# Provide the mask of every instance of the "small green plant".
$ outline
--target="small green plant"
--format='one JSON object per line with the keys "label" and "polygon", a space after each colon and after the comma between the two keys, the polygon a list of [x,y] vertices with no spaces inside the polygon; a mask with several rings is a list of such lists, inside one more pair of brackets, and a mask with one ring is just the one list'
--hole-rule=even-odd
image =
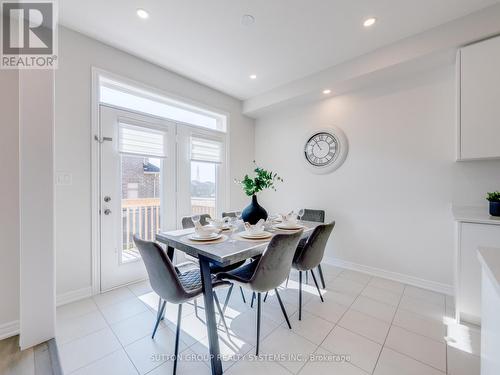
{"label": "small green plant", "polygon": [[235,179],[234,182],[242,186],[244,191],[247,196],[252,196],[266,189],[272,189],[276,192],[275,183],[278,182],[283,182],[284,180],[274,172],[266,170],[256,165],[255,161],[253,161],[255,167],[254,171],[256,175],[253,179],[248,174],[244,176],[243,180],[239,180]]}
{"label": "small green plant", "polygon": [[500,202],[500,191],[497,191],[493,192],[489,192],[487,193],[487,197],[486,199],[491,202]]}

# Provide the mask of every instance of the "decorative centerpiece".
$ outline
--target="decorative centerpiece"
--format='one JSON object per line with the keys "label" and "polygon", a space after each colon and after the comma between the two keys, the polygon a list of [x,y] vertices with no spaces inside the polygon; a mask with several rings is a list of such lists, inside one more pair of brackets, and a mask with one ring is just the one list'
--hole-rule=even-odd
{"label": "decorative centerpiece", "polygon": [[267,211],[259,205],[256,194],[266,189],[272,189],[276,191],[275,184],[277,182],[283,182],[284,180],[274,172],[268,171],[256,165],[254,160],[255,167],[254,171],[256,175],[253,179],[248,175],[244,176],[243,180],[235,180],[235,183],[241,185],[246,195],[252,197],[252,201],[242,212],[242,220],[253,225],[257,223],[261,219],[266,220],[268,216]]}
{"label": "decorative centerpiece", "polygon": [[497,191],[493,192],[487,193],[487,198],[486,198],[489,202],[489,212],[491,216],[500,216],[500,191]]}

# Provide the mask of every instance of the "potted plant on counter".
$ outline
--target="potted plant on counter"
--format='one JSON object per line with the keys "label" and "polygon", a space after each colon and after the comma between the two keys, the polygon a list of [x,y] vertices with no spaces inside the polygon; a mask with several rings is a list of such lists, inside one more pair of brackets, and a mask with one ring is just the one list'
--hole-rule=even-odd
{"label": "potted plant on counter", "polygon": [[487,198],[486,198],[489,202],[489,212],[491,216],[500,216],[500,191],[494,191],[496,192],[491,192],[487,193]]}
{"label": "potted plant on counter", "polygon": [[250,177],[247,173],[242,180],[235,180],[235,183],[241,185],[246,195],[253,198],[251,202],[242,212],[242,220],[253,225],[257,223],[261,219],[266,220],[268,216],[267,211],[259,205],[256,194],[266,189],[272,189],[276,191],[275,184],[277,182],[283,182],[282,178],[272,171],[268,171],[256,165],[254,160],[255,167],[254,171],[255,173],[255,177]]}

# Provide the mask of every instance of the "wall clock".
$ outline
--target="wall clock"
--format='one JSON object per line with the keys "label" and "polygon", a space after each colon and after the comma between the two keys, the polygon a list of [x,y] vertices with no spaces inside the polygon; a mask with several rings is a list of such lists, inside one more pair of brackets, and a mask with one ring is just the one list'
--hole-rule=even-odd
{"label": "wall clock", "polygon": [[347,155],[348,149],[348,144],[347,139],[343,131],[336,127],[328,127],[330,128],[319,129],[308,134],[304,148],[304,155],[306,164],[309,169],[316,173],[328,173],[334,171],[342,165]]}

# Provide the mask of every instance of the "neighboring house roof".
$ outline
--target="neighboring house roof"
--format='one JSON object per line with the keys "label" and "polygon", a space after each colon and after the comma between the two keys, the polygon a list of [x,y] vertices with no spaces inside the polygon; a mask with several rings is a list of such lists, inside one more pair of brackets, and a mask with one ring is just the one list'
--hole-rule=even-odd
{"label": "neighboring house roof", "polygon": [[146,163],[143,163],[143,167],[144,173],[160,173],[160,168],[148,162],[144,162]]}

